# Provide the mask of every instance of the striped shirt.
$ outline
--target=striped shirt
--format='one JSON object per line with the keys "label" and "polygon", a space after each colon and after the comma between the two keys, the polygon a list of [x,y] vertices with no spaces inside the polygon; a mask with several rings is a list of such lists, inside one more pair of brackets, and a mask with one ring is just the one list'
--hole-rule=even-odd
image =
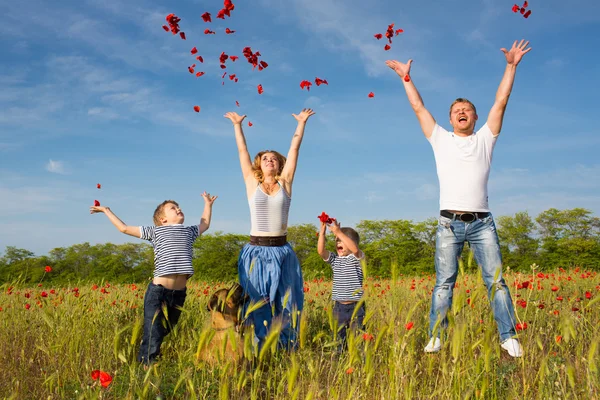
{"label": "striped shirt", "polygon": [[157,226],[140,226],[141,239],[147,240],[151,242],[154,249],[154,265],[155,263],[154,277],[158,277],[171,274],[187,275],[191,276],[194,272],[192,264],[192,257],[193,243],[199,235],[199,225],[185,226],[181,224]]}
{"label": "striped shirt", "polygon": [[259,184],[253,195],[248,199],[249,203],[251,218],[251,235],[262,236],[281,236],[287,234],[287,229],[289,210],[291,202],[291,198],[279,182],[278,182],[280,189],[276,194],[269,196],[262,189]]}
{"label": "striped shirt", "polygon": [[325,261],[331,265],[333,272],[333,278],[332,299],[335,301],[358,301],[362,298],[363,292],[363,272],[361,263],[361,259],[357,258],[353,253],[347,256],[339,256],[330,251],[330,257]]}

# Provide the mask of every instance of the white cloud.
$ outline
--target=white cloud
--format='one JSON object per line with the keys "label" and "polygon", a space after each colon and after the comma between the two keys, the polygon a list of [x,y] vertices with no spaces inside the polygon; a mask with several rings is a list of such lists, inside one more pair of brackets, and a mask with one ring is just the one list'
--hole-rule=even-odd
{"label": "white cloud", "polygon": [[62,174],[67,174],[67,171],[66,171],[64,162],[60,161],[57,161],[50,159],[48,163],[46,165],[46,170],[53,173]]}

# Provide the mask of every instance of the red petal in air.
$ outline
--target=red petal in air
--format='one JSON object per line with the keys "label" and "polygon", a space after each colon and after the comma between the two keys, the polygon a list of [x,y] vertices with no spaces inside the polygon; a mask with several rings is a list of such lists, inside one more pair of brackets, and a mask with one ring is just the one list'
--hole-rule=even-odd
{"label": "red petal in air", "polygon": [[226,69],[226,65],[222,64],[220,66],[221,69]]}
{"label": "red petal in air", "polygon": [[235,30],[231,30],[228,28],[226,28],[225,33],[227,34],[231,34],[235,33]]}
{"label": "red petal in air", "polygon": [[528,6],[528,1],[524,1],[523,6],[523,8],[527,8]]}
{"label": "red petal in air", "polygon": [[252,122],[248,121],[248,126],[251,127],[253,126]]}
{"label": "red petal in air", "polygon": [[531,14],[531,10],[528,10],[523,16],[524,18],[528,18]]}
{"label": "red petal in air", "polygon": [[234,80],[236,78],[236,74],[231,74],[230,76],[229,74],[229,79],[232,80]]}
{"label": "red petal in air", "polygon": [[101,185],[99,182],[97,185],[97,189],[101,189]]}
{"label": "red petal in air", "polygon": [[382,39],[383,35],[380,33],[378,33],[373,36],[378,40]]}
{"label": "red petal in air", "polygon": [[520,10],[520,7],[516,4],[514,4],[512,8],[512,10],[515,14],[516,13]]}
{"label": "red petal in air", "polygon": [[310,87],[312,86],[312,82],[305,80],[304,80],[300,82],[300,86],[302,90],[303,89],[306,88],[308,92],[309,90],[310,92]]}
{"label": "red petal in air", "polygon": [[375,96],[373,92],[370,92],[368,95],[369,98],[373,98]]}
{"label": "red petal in air", "polygon": [[184,32],[181,32],[179,33],[180,37],[184,40],[186,40],[186,36]]}
{"label": "red petal in air", "polygon": [[94,206],[98,207],[99,205],[100,207],[100,202],[98,200],[94,200]]}
{"label": "red petal in air", "polygon": [[189,66],[191,67],[188,67],[188,71],[192,74],[194,74],[195,70],[194,70],[193,66]]}
{"label": "red petal in air", "polygon": [[204,34],[215,34],[215,32],[214,32],[207,28],[206,30],[205,28]]}
{"label": "red petal in air", "polygon": [[193,107],[193,108],[195,112],[199,113],[200,111],[200,106],[196,105]]}
{"label": "red petal in air", "polygon": [[237,107],[240,107],[240,105],[238,101],[235,101]]}
{"label": "red petal in air", "polygon": [[163,25],[162,28],[167,32],[169,32],[169,27],[165,25]]}
{"label": "red petal in air", "polygon": [[197,56],[196,58],[199,62],[203,63],[203,59],[202,56],[198,55],[200,56]]}
{"label": "red petal in air", "polygon": [[217,14],[216,18],[221,19],[225,19],[225,15],[226,11],[225,9],[221,9]]}
{"label": "red petal in air", "polygon": [[385,51],[387,51],[391,49],[391,46],[388,44],[386,44],[384,48]]}
{"label": "red petal in air", "polygon": [[263,94],[264,90],[263,89],[262,84],[259,84],[257,87],[258,93],[259,95]]}
{"label": "red petal in air", "polygon": [[264,68],[260,65],[258,67],[259,72],[260,70],[261,72]]}
{"label": "red petal in air", "polygon": [[224,72],[222,76],[222,80],[224,78],[227,73],[228,72]]}
{"label": "red petal in air", "polygon": [[202,18],[204,22],[211,22],[211,14],[209,12],[205,12],[205,13],[201,15]]}
{"label": "red petal in air", "polygon": [[193,47],[191,50],[191,54],[193,55],[197,53],[198,51],[196,47]]}
{"label": "red petal in air", "polygon": [[328,84],[327,80],[321,79],[317,77],[316,76],[315,81],[316,85],[319,86],[322,84],[328,85]]}
{"label": "red petal in air", "polygon": [[261,65],[263,68],[267,68],[268,66],[268,64],[264,61],[260,61],[259,65],[260,63],[260,67]]}
{"label": "red petal in air", "polygon": [[238,83],[236,82],[238,82],[238,78],[236,77],[234,80],[234,82]]}
{"label": "red petal in air", "polygon": [[397,29],[395,32],[395,36],[399,35],[399,34],[404,32],[403,29]]}
{"label": "red petal in air", "polygon": [[393,23],[389,25],[388,26],[385,36],[387,37],[390,44],[392,43],[392,38],[394,35],[394,23]]}
{"label": "red petal in air", "polygon": [[197,72],[196,75],[196,77],[199,77],[205,74],[205,72]]}
{"label": "red petal in air", "polygon": [[521,8],[520,11],[521,14],[524,14],[526,10],[525,8]]}
{"label": "red petal in air", "polygon": [[228,55],[223,52],[222,52],[219,58],[221,64],[224,64],[225,62],[229,57]]}
{"label": "red petal in air", "polygon": [[236,56],[229,56],[229,58],[230,58],[232,62],[234,62],[240,57]]}

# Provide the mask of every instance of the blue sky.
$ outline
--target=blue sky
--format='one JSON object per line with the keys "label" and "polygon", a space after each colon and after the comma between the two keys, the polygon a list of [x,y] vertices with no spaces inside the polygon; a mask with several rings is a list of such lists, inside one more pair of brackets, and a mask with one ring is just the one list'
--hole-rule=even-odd
{"label": "blue sky", "polygon": [[[533,216],[546,209],[584,207],[598,213],[600,201],[600,136],[593,117],[599,106],[600,73],[596,39],[600,28],[600,3],[595,0],[565,2],[530,0],[530,19],[511,13],[512,1],[430,1],[416,2],[339,0],[239,1],[228,20],[214,19],[223,1],[55,1],[13,1],[4,5],[5,20],[0,29],[0,252],[11,245],[44,254],[53,248],[80,243],[126,242],[134,239],[119,233],[103,215],[89,215],[89,206],[98,198],[129,225],[151,224],[153,209],[164,199],[177,199],[186,214],[186,224],[196,223],[203,209],[202,190],[218,195],[210,231],[249,233],[249,214],[231,123],[221,116],[229,110],[247,114],[254,127],[244,127],[251,155],[267,147],[286,153],[297,121],[290,115],[310,106],[318,113],[308,122],[294,185],[290,224],[315,223],[322,210],[351,226],[364,219],[410,219],[419,221],[438,214],[438,184],[431,147],[423,136],[408,103],[400,79],[383,64],[386,59],[414,60],[411,75],[429,110],[443,127],[449,128],[447,109],[456,96],[472,99],[479,112],[481,126],[491,106],[506,63],[500,47],[509,47],[515,39],[528,38],[533,49],[520,64],[499,142],[496,147],[489,187],[490,206],[496,217],[526,210]],[[240,82],[222,82],[218,59],[221,51],[242,57],[235,63],[227,62],[229,73],[236,73]],[[240,52],[245,45],[261,53],[269,68],[254,72]],[[393,22],[405,32],[394,38],[391,51],[383,51],[384,42],[372,38]],[[161,29],[169,12],[180,17],[186,41]],[[196,78],[186,70],[195,60],[188,51],[195,45],[204,59],[204,77]],[[320,77],[330,84],[301,91],[299,82]],[[213,23],[204,23],[199,16],[206,11],[213,13]],[[205,27],[216,31],[217,35],[203,35]],[[264,95],[258,95],[256,85],[264,86]],[[232,35],[223,34],[226,27],[237,31]],[[201,113],[194,113],[193,105],[201,106]]]}

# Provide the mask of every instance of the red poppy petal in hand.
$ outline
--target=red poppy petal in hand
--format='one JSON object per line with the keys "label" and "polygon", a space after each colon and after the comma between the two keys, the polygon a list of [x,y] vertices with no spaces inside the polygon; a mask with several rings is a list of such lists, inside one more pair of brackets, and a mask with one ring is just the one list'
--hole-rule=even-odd
{"label": "red poppy petal in hand", "polygon": [[195,112],[199,113],[200,111],[200,106],[196,105],[193,107],[193,108]]}
{"label": "red poppy petal in hand", "polygon": [[248,121],[248,126],[251,127],[253,126],[252,122]]}
{"label": "red poppy petal in hand", "polygon": [[410,82],[410,80],[411,80],[409,75],[407,74],[406,74],[403,79],[405,82]]}
{"label": "red poppy petal in hand", "polygon": [[391,46],[388,44],[386,44],[384,48],[385,51],[387,51],[391,49]]}
{"label": "red poppy petal in hand", "polygon": [[369,98],[372,98],[376,95],[372,92],[370,92],[368,95]]}
{"label": "red poppy petal in hand", "polygon": [[94,206],[98,207],[99,205],[100,207],[100,202],[98,200],[94,200]]}
{"label": "red poppy petal in hand", "polygon": [[262,95],[264,91],[262,85],[263,84],[259,84],[257,87],[258,93],[260,95]]}
{"label": "red poppy petal in hand", "polygon": [[212,22],[211,19],[211,14],[209,12],[205,12],[205,13],[201,15],[202,18],[204,22]]}
{"label": "red poppy petal in hand", "polygon": [[328,223],[327,222],[328,220],[332,220],[331,219],[328,214],[327,214],[323,211],[321,215],[318,216],[318,219],[322,222]]}

